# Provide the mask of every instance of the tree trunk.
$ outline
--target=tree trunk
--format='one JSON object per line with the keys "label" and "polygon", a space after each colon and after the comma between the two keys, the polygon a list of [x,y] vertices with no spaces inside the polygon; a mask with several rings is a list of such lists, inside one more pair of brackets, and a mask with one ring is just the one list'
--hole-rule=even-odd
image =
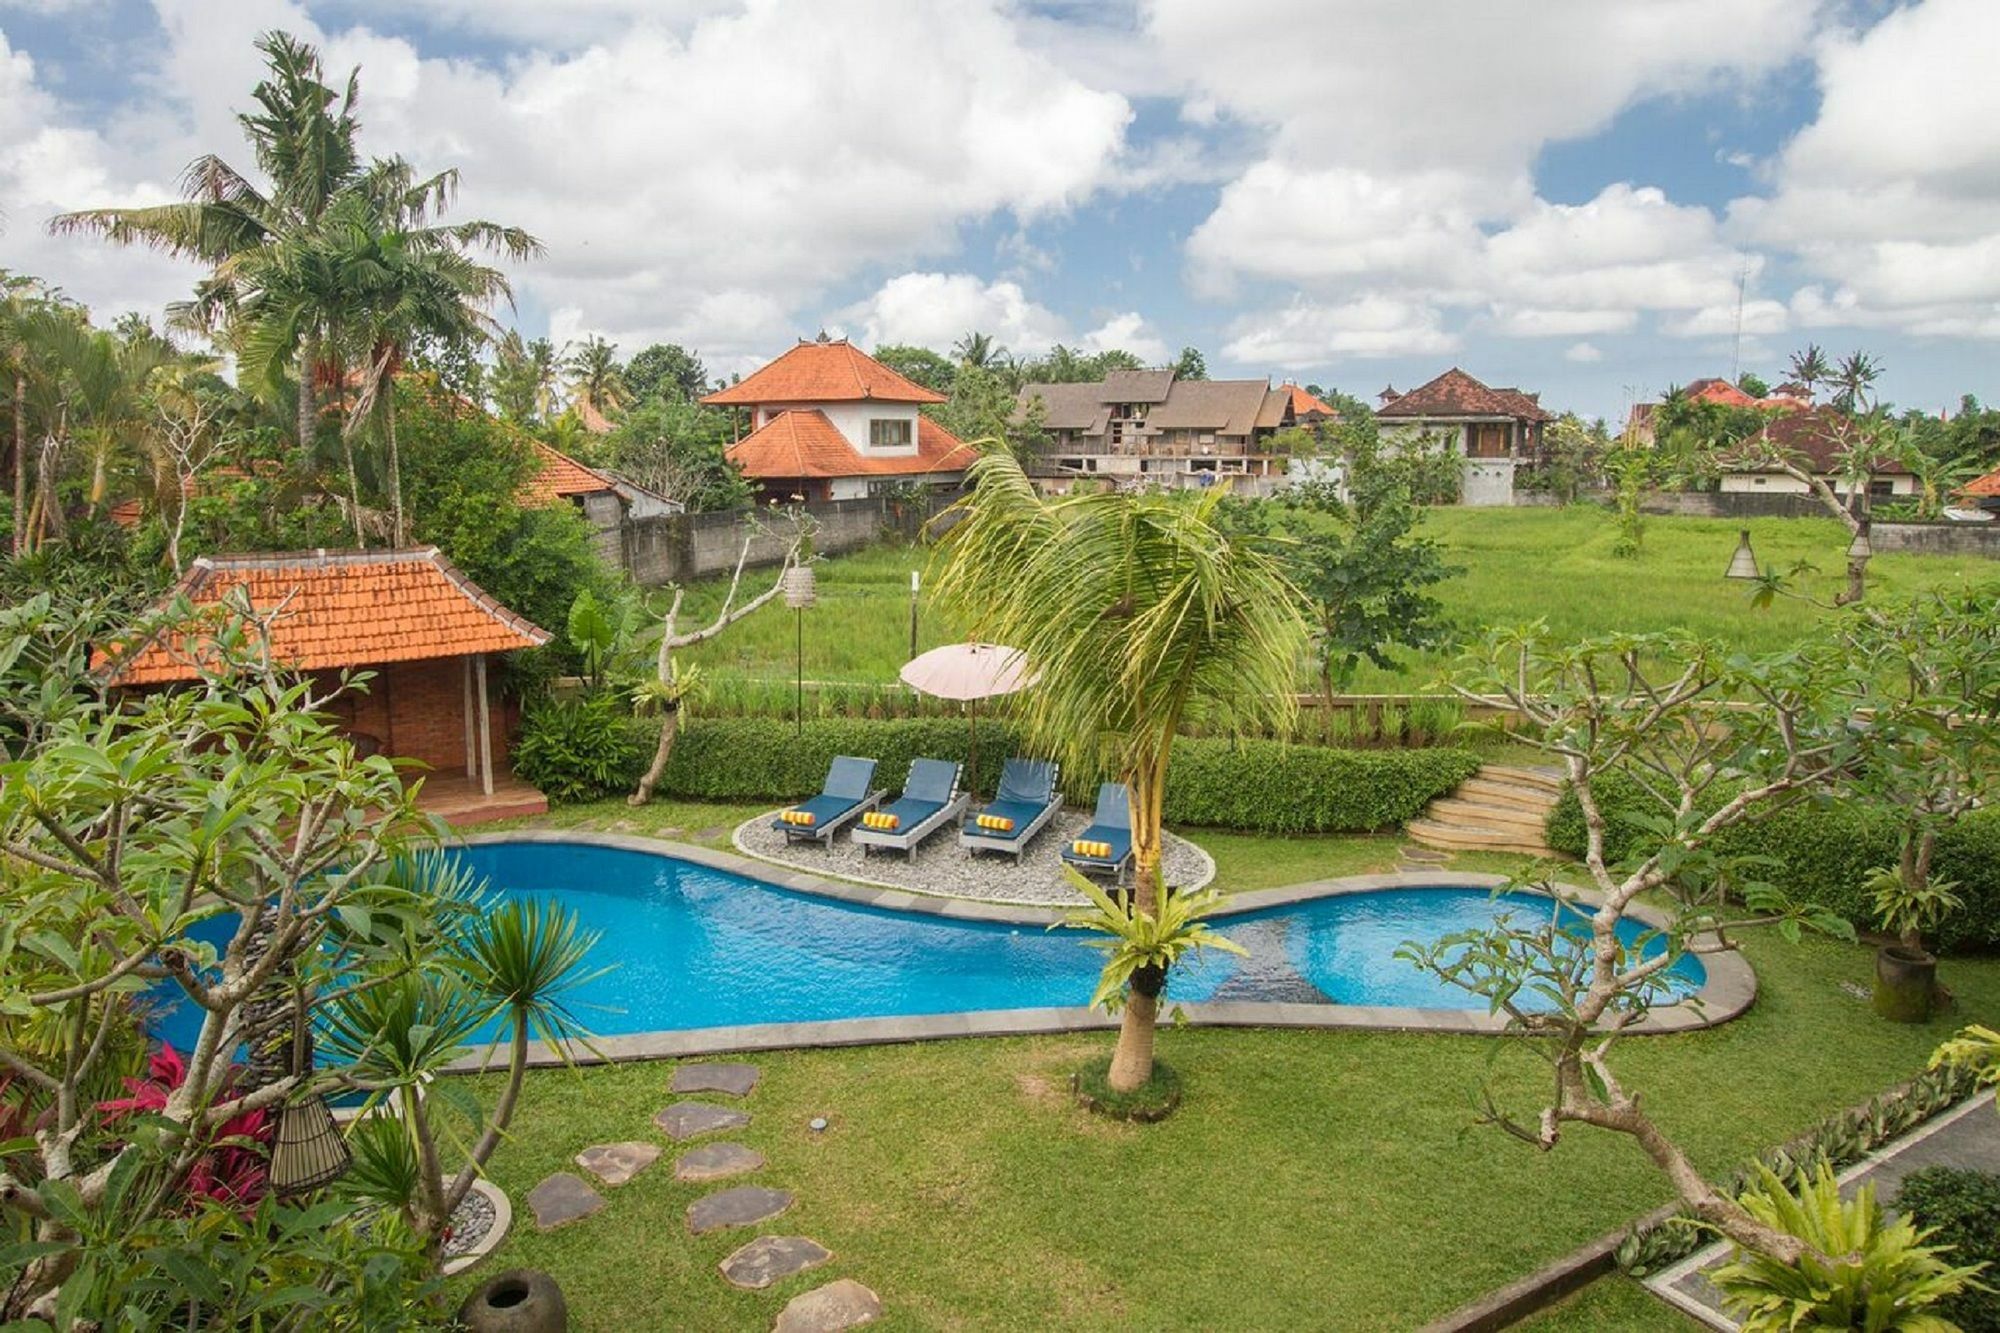
{"label": "tree trunk", "polygon": [[26,386],[25,373],[17,369],[14,378],[13,419],[13,552],[17,557],[25,552],[27,536],[27,479]]}
{"label": "tree trunk", "polygon": [[309,464],[315,440],[317,416],[315,398],[314,375],[317,361],[318,341],[317,336],[308,336],[300,347],[298,368],[297,437],[302,454]]}
{"label": "tree trunk", "polygon": [[1834,598],[1836,606],[1856,605],[1864,599],[1866,590],[1865,582],[1866,568],[1868,562],[1866,558],[1848,558],[1846,565],[1846,588]]}
{"label": "tree trunk", "polygon": [[1158,995],[1144,995],[1135,984],[1128,994],[1121,1021],[1119,1034],[1108,1076],[1108,1084],[1114,1092],[1129,1093],[1144,1086],[1152,1079],[1156,1028],[1159,1005]]}
{"label": "tree trunk", "polygon": [[363,528],[362,511],[359,499],[358,470],[351,437],[342,430],[341,439],[346,471],[348,477],[351,514],[357,549],[366,550],[366,536]]}
{"label": "tree trunk", "polygon": [[634,792],[628,798],[628,806],[639,807],[648,803],[667,768],[678,732],[679,708],[677,703],[667,705],[663,717],[661,731],[653,760]]}
{"label": "tree trunk", "polygon": [[399,548],[407,544],[408,537],[405,519],[400,473],[400,461],[396,427],[395,393],[393,379],[385,388],[387,397],[384,406],[384,421],[390,477],[392,514],[392,545]]}

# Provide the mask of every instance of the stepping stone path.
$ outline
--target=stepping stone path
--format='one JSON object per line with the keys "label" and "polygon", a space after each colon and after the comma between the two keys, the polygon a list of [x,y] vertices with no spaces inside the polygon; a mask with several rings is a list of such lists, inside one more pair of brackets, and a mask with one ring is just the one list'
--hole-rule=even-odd
{"label": "stepping stone path", "polygon": [[749,1114],[729,1107],[693,1101],[683,1101],[672,1104],[654,1117],[654,1124],[672,1140],[682,1141],[710,1133],[745,1127],[751,1122]]}
{"label": "stepping stone path", "polygon": [[795,1198],[791,1192],[755,1186],[741,1186],[709,1195],[695,1201],[687,1210],[687,1224],[691,1234],[700,1235],[711,1231],[754,1224],[778,1216],[791,1206]]}
{"label": "stepping stone path", "polygon": [[685,1152],[676,1160],[674,1174],[676,1181],[702,1183],[723,1179],[761,1169],[765,1163],[764,1155],[741,1144],[718,1142],[703,1145]]}
{"label": "stepping stone path", "polygon": [[773,1333],[831,1333],[872,1323],[881,1316],[882,1308],[879,1298],[871,1289],[852,1279],[840,1279],[792,1298],[773,1324]]}
{"label": "stepping stone path", "polygon": [[656,1145],[640,1142],[622,1142],[592,1146],[577,1155],[575,1159],[577,1165],[594,1175],[607,1187],[621,1187],[660,1158],[662,1150]]}
{"label": "stepping stone path", "polygon": [[761,1290],[785,1278],[824,1264],[832,1258],[832,1252],[810,1238],[794,1236],[764,1236],[746,1244],[721,1261],[719,1267],[726,1280],[741,1289]]}
{"label": "stepping stone path", "polygon": [[537,1228],[544,1231],[553,1229],[592,1215],[605,1206],[605,1200],[577,1175],[559,1172],[543,1180],[529,1194],[528,1203],[535,1216]]}
{"label": "stepping stone path", "polygon": [[673,1073],[669,1090],[676,1094],[712,1092],[738,1097],[747,1096],[755,1087],[761,1074],[756,1066],[738,1063],[703,1063],[678,1066]]}

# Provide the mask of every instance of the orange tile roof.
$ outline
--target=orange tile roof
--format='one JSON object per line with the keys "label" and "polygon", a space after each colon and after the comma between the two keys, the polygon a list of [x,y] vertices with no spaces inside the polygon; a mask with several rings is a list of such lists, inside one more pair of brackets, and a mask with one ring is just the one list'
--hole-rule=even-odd
{"label": "orange tile roof", "polygon": [[1958,490],[1957,494],[1979,497],[2000,497],[2000,469],[1996,469],[1970,482]]}
{"label": "orange tile roof", "polygon": [[892,457],[869,456],[858,452],[819,410],[793,410],[784,412],[728,449],[728,457],[749,479],[830,478],[866,475],[917,475],[965,470],[977,456],[976,451],[927,418],[919,418],[916,454]]}
{"label": "orange tile roof", "polygon": [[611,481],[601,473],[589,468],[541,441],[531,439],[539,462],[538,470],[521,485],[517,498],[523,507],[532,508],[550,507],[568,497],[614,490]]}
{"label": "orange tile roof", "polygon": [[1322,414],[1330,418],[1337,416],[1335,410],[1321,399],[1307,391],[1303,386],[1289,383],[1282,387],[1288,395],[1290,408],[1296,418],[1315,413]]}
{"label": "orange tile roof", "polygon": [[843,340],[804,341],[738,383],[703,397],[701,403],[722,406],[876,400],[910,403],[944,403],[946,397],[913,382]]}
{"label": "orange tile roof", "polygon": [[[272,614],[270,653],[275,661],[294,670],[322,670],[535,648],[549,641],[550,634],[507,609],[463,575],[433,547],[387,551],[341,551],[199,557],[159,605],[161,609],[183,596],[198,609],[216,606],[224,596],[240,589],[256,612]],[[193,623],[95,653],[92,664],[114,685],[144,685],[196,680],[199,664],[213,653],[204,631]]]}

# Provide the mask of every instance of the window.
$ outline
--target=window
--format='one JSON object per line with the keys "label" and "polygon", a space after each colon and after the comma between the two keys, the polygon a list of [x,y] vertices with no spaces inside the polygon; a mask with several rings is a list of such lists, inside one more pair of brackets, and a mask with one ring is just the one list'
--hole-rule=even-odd
{"label": "window", "polygon": [[875,448],[908,448],[912,442],[912,422],[904,418],[872,419],[870,423],[870,447]]}
{"label": "window", "polygon": [[1874,478],[1869,481],[1868,490],[1869,496],[1874,499],[1886,499],[1895,496],[1895,484],[1892,478]]}

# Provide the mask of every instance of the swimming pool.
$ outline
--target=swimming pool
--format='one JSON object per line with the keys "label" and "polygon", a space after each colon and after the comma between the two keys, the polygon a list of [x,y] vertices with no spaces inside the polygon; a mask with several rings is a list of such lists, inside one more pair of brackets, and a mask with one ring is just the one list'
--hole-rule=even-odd
{"label": "swimming pool", "polygon": [[[1087,1005],[1102,959],[1079,932],[881,909],[783,888],[742,874],[665,854],[582,842],[482,841],[458,852],[499,893],[558,898],[601,936],[591,962],[612,968],[574,993],[575,1008],[599,1036],[754,1025]],[[1218,918],[1218,929],[1250,950],[1248,958],[1213,951],[1174,971],[1169,997],[1180,1002],[1253,1001],[1484,1011],[1486,1003],[1393,957],[1400,944],[1482,926],[1509,912],[1524,924],[1544,918],[1551,900],[1475,887],[1426,887],[1361,891]],[[1671,971],[1676,992],[1690,995],[1704,984],[1702,962],[1683,956]],[[172,1014],[161,1034],[180,1039],[181,1014]],[[1628,941],[1644,928],[1628,920]]]}

